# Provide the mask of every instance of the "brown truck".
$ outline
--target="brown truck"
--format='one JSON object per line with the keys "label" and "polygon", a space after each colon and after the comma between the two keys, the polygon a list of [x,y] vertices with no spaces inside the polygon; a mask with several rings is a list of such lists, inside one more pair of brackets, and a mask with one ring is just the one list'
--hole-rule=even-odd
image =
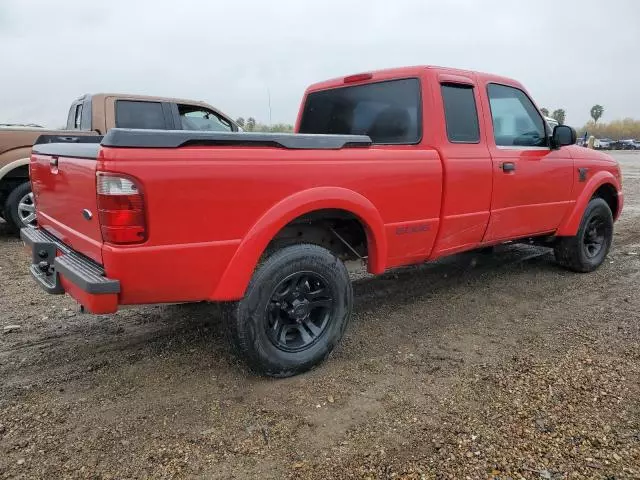
{"label": "brown truck", "polygon": [[73,102],[69,111],[65,130],[52,130],[33,125],[0,125],[0,217],[4,219],[11,231],[16,231],[25,226],[35,226],[36,217],[29,179],[28,165],[32,146],[40,135],[58,135],[63,142],[79,142],[81,136],[94,135],[104,135],[112,127],[126,128],[172,130],[230,131],[235,132],[240,129],[231,119],[213,107],[204,102],[171,98],[115,94],[96,94],[82,96]]}

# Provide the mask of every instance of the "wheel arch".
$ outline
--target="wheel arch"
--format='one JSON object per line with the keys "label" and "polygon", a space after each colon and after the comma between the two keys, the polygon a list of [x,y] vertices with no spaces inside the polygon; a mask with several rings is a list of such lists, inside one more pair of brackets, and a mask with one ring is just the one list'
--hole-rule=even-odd
{"label": "wheel arch", "polygon": [[590,200],[595,197],[603,198],[608,204],[612,211],[615,220],[619,216],[622,206],[622,199],[618,194],[620,187],[618,180],[609,171],[599,171],[588,182],[576,201],[573,208],[567,215],[556,232],[556,236],[575,236],[578,230],[585,210]]}
{"label": "wheel arch", "polygon": [[[29,155],[30,149],[28,149],[26,157],[21,157],[11,161],[5,165],[0,168],[0,183],[13,171],[22,167],[28,166],[30,161],[30,157]],[[28,179],[28,169],[26,178]]]}
{"label": "wheel arch", "polygon": [[297,219],[314,212],[325,210],[339,210],[349,213],[359,220],[366,234],[370,273],[382,273],[385,268],[387,245],[383,221],[377,209],[368,199],[354,191],[337,187],[317,187],[297,193],[282,200],[267,210],[249,230],[242,240],[225,271],[217,283],[210,299],[219,301],[236,300],[243,296],[256,267],[271,241],[287,226]]}

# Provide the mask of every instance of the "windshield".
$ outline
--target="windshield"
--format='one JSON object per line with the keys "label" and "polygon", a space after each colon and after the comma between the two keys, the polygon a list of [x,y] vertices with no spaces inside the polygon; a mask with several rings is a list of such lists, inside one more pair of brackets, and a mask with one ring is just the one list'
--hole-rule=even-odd
{"label": "windshield", "polygon": [[420,138],[420,85],[417,79],[412,78],[346,87],[311,93],[307,97],[300,125],[300,133],[327,134],[353,134],[368,135],[375,144],[416,144]]}

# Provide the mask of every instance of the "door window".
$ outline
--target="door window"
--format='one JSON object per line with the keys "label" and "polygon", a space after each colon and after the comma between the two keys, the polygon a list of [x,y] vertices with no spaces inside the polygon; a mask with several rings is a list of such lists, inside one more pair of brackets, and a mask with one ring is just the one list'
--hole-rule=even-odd
{"label": "door window", "polygon": [[210,110],[187,105],[178,105],[178,109],[180,118],[181,126],[183,130],[211,131],[221,132],[229,132],[233,131],[231,122]]}
{"label": "door window", "polygon": [[495,141],[497,146],[508,147],[547,147],[547,141],[542,117],[534,105],[524,92],[515,88],[491,83],[488,87],[488,93],[492,117]]}

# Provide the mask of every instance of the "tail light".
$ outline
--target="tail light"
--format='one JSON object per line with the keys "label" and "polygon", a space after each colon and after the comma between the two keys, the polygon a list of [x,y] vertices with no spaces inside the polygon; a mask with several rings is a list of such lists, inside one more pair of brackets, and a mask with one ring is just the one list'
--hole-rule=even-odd
{"label": "tail light", "polygon": [[103,241],[115,244],[132,244],[144,242],[147,237],[143,195],[141,189],[134,179],[118,174],[98,172],[97,177],[97,205]]}

